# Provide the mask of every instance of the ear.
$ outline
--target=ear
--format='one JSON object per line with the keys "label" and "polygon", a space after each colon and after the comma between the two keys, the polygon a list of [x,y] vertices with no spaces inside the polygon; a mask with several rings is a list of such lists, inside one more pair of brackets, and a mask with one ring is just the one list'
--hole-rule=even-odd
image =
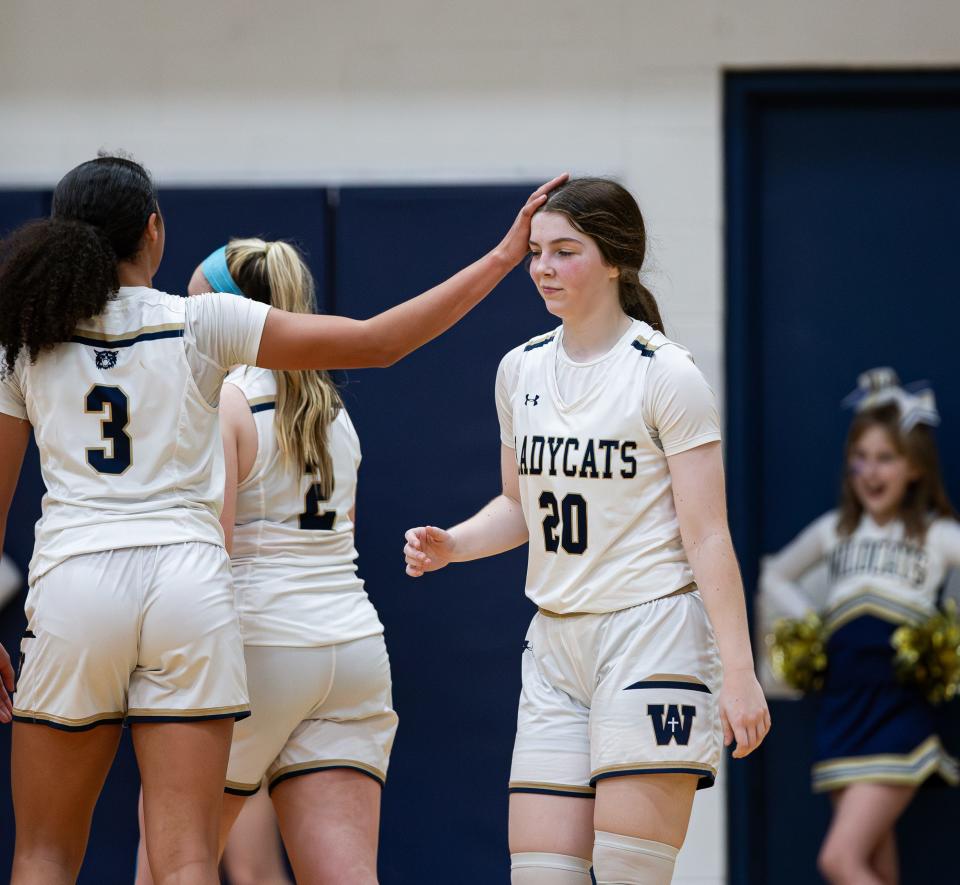
{"label": "ear", "polygon": [[160,239],[162,228],[162,221],[158,212],[152,212],[148,218],[145,230],[144,235],[148,243],[154,244]]}

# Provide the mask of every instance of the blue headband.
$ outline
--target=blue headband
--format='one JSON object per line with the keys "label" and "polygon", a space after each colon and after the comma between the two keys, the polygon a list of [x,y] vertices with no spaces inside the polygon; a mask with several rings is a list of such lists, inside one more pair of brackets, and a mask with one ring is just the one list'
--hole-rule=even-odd
{"label": "blue headband", "polygon": [[247,297],[234,280],[229,272],[226,260],[226,245],[212,252],[202,263],[201,269],[213,292],[221,292],[234,294],[243,297]]}

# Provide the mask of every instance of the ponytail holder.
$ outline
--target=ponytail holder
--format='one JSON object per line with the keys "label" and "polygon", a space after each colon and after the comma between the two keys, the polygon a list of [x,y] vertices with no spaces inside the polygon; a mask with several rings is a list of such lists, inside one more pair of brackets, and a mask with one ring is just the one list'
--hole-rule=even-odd
{"label": "ponytail holder", "polygon": [[859,376],[857,389],[844,398],[842,405],[859,413],[867,409],[895,403],[899,409],[901,430],[906,434],[919,423],[934,427],[940,425],[940,417],[937,409],[933,390],[927,382],[917,382],[905,388],[901,385],[896,371],[889,367],[881,367],[865,371]]}
{"label": "ponytail holder", "polygon": [[210,286],[212,291],[235,294],[241,297],[247,297],[232,277],[227,266],[226,255],[226,246],[222,246],[209,255],[202,263],[201,269]]}

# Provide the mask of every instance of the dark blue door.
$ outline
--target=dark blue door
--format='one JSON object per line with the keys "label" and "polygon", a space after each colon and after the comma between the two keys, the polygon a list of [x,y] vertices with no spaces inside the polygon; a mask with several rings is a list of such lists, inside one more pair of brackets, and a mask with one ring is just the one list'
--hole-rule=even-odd
{"label": "dark blue door", "polygon": [[[842,445],[849,417],[838,405],[864,368],[893,365],[904,380],[930,379],[944,417],[939,437],[948,486],[955,501],[960,499],[960,407],[955,338],[960,315],[956,236],[960,226],[960,76],[935,74],[835,74],[729,75],[726,119],[728,240],[727,433],[732,524],[749,591],[755,586],[758,557],[781,547],[816,516],[833,506],[839,489]],[[809,795],[813,702],[773,703],[774,728],[758,760],[731,765],[731,881],[807,884],[818,880],[814,859],[828,821],[828,800]],[[900,826],[903,883],[938,881],[952,865],[952,823],[960,813],[960,794],[923,790]]]}

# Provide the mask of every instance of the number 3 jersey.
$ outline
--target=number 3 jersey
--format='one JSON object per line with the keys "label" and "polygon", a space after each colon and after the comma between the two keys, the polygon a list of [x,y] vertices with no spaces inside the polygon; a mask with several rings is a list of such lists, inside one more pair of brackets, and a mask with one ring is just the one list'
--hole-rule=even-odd
{"label": "number 3 jersey", "polygon": [[345,408],[328,427],[327,440],[334,470],[333,491],[325,500],[311,474],[287,464],[282,457],[275,429],[277,382],[274,372],[254,367],[238,367],[226,379],[246,396],[257,429],[258,447],[254,465],[238,487],[231,561],[245,645],[318,646],[344,642],[382,633],[383,628],[357,574],[353,513],[361,452],[358,436]]}
{"label": "number 3 jersey", "polygon": [[81,321],[70,340],[42,352],[34,363],[21,351],[13,369],[0,380],[0,412],[31,421],[46,487],[30,571],[30,583],[70,556],[118,548],[198,541],[222,545],[223,537],[218,518],[222,503],[224,472],[217,409],[221,384],[231,365],[256,360],[268,307],[233,295],[212,294],[186,299],[144,287],[121,287],[99,316]]}
{"label": "number 3 jersey", "polygon": [[499,364],[496,393],[502,442],[515,450],[522,505],[529,532],[526,594],[541,608],[558,614],[612,612],[662,597],[690,584],[694,579],[682,545],[666,457],[720,439],[719,420],[713,393],[686,350],[636,319],[610,351],[589,363],[576,363],[563,352],[563,326],[510,351]]}

